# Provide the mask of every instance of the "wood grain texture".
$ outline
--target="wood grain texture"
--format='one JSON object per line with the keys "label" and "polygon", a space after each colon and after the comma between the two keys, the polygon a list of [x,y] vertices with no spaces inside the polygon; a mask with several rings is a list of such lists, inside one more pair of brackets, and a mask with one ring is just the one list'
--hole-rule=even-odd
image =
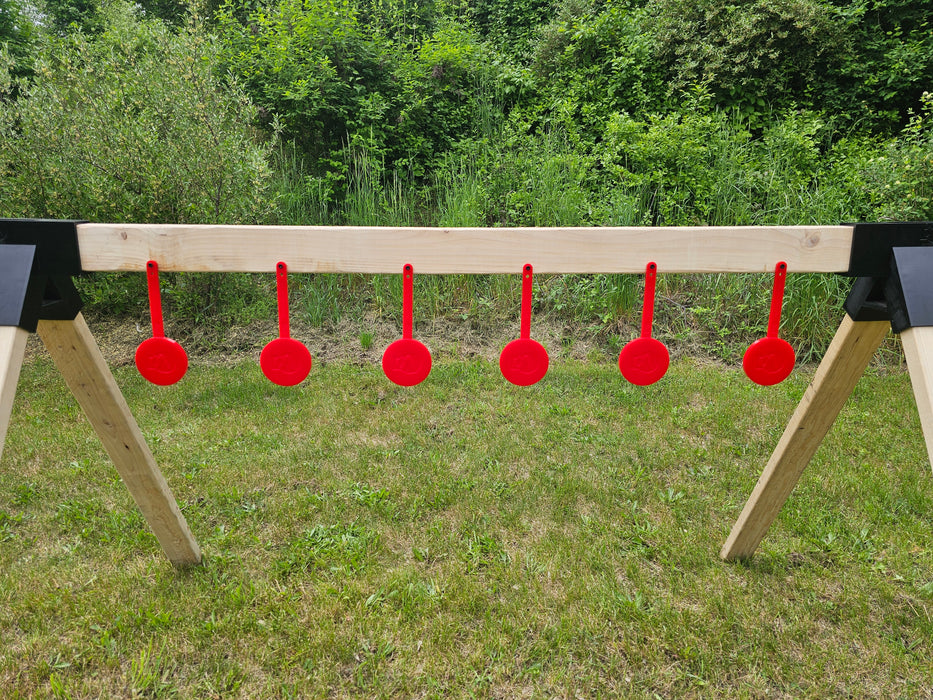
{"label": "wood grain texture", "polygon": [[0,459],[2,459],[3,448],[11,416],[13,403],[24,356],[26,344],[29,333],[24,329],[14,326],[0,326]]}
{"label": "wood grain texture", "polygon": [[162,271],[272,272],[280,259],[295,273],[399,273],[404,263],[412,263],[417,274],[519,274],[524,263],[532,263],[536,273],[643,273],[647,262],[655,261],[661,273],[772,272],[777,261],[787,261],[790,273],[847,271],[853,231],[852,226],[570,228],[448,228],[312,227],[278,227],[109,224],[79,224],[78,233],[83,270],[90,271],[143,271],[147,260],[157,260]]}
{"label": "wood grain texture", "polygon": [[756,550],[830,428],[880,344],[890,330],[890,323],[885,321],[855,323],[849,316],[845,316],[811,383],[797,407],[772,455],[720,553],[722,559],[731,560],[750,557]]}
{"label": "wood grain texture", "polygon": [[901,338],[906,358],[914,394],[919,413],[929,459],[933,466],[933,327],[914,327],[901,333]]}
{"label": "wood grain texture", "polygon": [[200,563],[200,550],[134,418],[81,314],[73,321],[39,321],[38,332],[70,389],[83,410],[169,560],[178,567]]}

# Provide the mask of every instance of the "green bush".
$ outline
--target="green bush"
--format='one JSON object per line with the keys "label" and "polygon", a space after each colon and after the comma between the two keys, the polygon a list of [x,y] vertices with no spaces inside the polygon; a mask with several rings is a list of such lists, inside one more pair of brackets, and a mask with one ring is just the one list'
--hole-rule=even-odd
{"label": "green bush", "polygon": [[325,0],[318,2],[303,0],[281,0],[267,5],[259,5],[244,18],[241,6],[232,2],[224,3],[218,14],[218,24],[223,40],[222,60],[243,82],[245,88],[262,109],[267,124],[277,117],[284,138],[294,142],[301,150],[316,159],[327,160],[345,144],[348,132],[371,127],[380,132],[388,105],[382,95],[387,77],[386,62],[390,60],[383,47],[369,38],[359,22],[355,8],[346,0]]}
{"label": "green bush", "polygon": [[564,2],[556,19],[541,28],[533,65],[540,92],[537,106],[542,123],[549,125],[556,121],[569,133],[578,131],[582,140],[597,141],[609,115],[622,112],[641,117],[666,110],[669,105],[664,78],[652,57],[650,38],[644,31],[640,13],[627,2],[606,2],[599,12],[585,2]]}
{"label": "green bush", "polygon": [[501,53],[519,58],[523,58],[532,54],[536,43],[539,27],[554,18],[555,9],[553,0],[470,0],[470,18],[483,37]]}
{"label": "green bush", "polygon": [[654,57],[669,70],[673,94],[698,84],[709,85],[720,106],[738,109],[747,116],[764,113],[769,107],[802,101],[812,105],[813,90],[821,84],[820,76],[839,62],[842,49],[844,28],[829,5],[821,0],[757,0],[735,3],[724,3],[713,0],[648,0],[643,17],[643,27],[651,38]]}
{"label": "green bush", "polygon": [[361,24],[371,28],[373,35],[387,41],[392,45],[407,47],[416,46],[426,37],[431,35],[450,8],[445,7],[445,0],[353,0]]}
{"label": "green bush", "polygon": [[27,16],[25,5],[18,0],[0,0],[0,48],[4,48],[21,64],[26,63],[32,50],[36,32],[34,26]]}
{"label": "green bush", "polygon": [[933,84],[933,0],[832,0],[833,9],[846,27],[846,51],[842,53],[842,64],[838,74],[829,74],[818,85],[817,97],[822,100],[825,107],[845,115],[862,129],[870,128],[876,132],[893,133],[908,123],[911,113],[918,110],[922,96]]}
{"label": "green bush", "polygon": [[[94,221],[182,223],[256,223],[267,218],[272,208],[267,191],[269,146],[258,143],[251,123],[255,111],[241,90],[217,72],[217,48],[211,37],[195,26],[175,32],[158,21],[140,20],[128,5],[109,6],[104,30],[94,38],[75,33],[63,38],[47,38],[35,63],[33,80],[10,78],[11,58],[7,53],[0,63],[0,90],[10,96],[0,115],[0,208],[3,216],[88,219]],[[232,298],[249,297],[254,284],[247,277],[188,275],[166,278],[166,298],[191,321],[206,317],[210,309],[221,324],[230,318],[228,310],[243,305],[229,303]],[[93,277],[81,281],[82,290],[94,308],[118,313],[143,304],[141,275]]]}
{"label": "green bush", "polygon": [[697,84],[709,85],[720,107],[739,109],[748,119],[761,120],[772,110],[783,111],[796,105],[833,113],[841,123],[890,132],[904,125],[933,77],[933,32],[931,26],[932,0],[748,0],[736,3],[722,3],[715,0],[647,0],[641,25],[651,43],[653,57],[664,69],[673,94]]}
{"label": "green bush", "polygon": [[864,179],[869,185],[874,218],[881,220],[933,220],[933,93],[924,93],[923,99],[924,107],[922,113],[914,116],[899,139],[890,139],[879,152],[864,163]]}
{"label": "green bush", "polygon": [[325,177],[338,203],[354,157],[364,150],[378,168],[390,175],[395,170],[419,180],[425,180],[438,157],[457,140],[476,132],[476,118],[498,73],[488,51],[466,27],[452,20],[435,26],[424,17],[411,27],[386,29],[385,21],[414,9],[403,3],[362,3],[362,10],[347,0],[308,2],[304,0],[279,0],[244,14],[240,6],[228,1],[217,16],[224,43],[223,60],[240,79],[262,111],[266,125],[280,127],[282,136],[307,158],[304,166],[311,177]]}
{"label": "green bush", "polygon": [[[35,64],[35,80],[19,83],[19,94],[0,114],[0,205],[7,216],[174,223],[250,223],[263,218],[270,208],[266,195],[268,147],[257,143],[250,122],[255,111],[241,91],[216,72],[216,48],[209,36],[193,27],[176,33],[157,21],[139,21],[127,5],[113,5],[104,32],[94,40],[75,33],[62,40],[48,39]],[[13,87],[8,79],[0,90],[8,91]]]}

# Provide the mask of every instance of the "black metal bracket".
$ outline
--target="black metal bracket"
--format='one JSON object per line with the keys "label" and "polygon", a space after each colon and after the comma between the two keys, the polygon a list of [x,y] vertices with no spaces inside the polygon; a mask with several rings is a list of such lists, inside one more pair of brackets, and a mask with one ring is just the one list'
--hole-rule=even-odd
{"label": "black metal bracket", "polygon": [[30,332],[35,332],[42,301],[42,289],[38,277],[33,274],[35,258],[35,245],[8,245],[0,248],[0,326],[19,326]]}
{"label": "black metal bracket", "polygon": [[910,247],[933,247],[933,222],[884,222],[882,223],[858,223],[854,225],[849,267],[846,275],[853,277],[887,277],[890,273],[890,264],[893,248]]}
{"label": "black metal bracket", "polygon": [[83,305],[71,277],[82,273],[77,236],[77,221],[0,219],[0,326],[18,326],[34,333],[39,319],[70,320],[76,317]]}
{"label": "black metal bracket", "polygon": [[887,281],[885,291],[891,316],[892,329],[898,333],[912,327],[933,326],[933,247],[922,248],[894,248],[891,273]]}
{"label": "black metal bracket", "polygon": [[858,277],[845,302],[845,311],[855,322],[889,320],[895,333],[917,326],[933,326],[933,222],[888,222],[855,224],[848,275]]}

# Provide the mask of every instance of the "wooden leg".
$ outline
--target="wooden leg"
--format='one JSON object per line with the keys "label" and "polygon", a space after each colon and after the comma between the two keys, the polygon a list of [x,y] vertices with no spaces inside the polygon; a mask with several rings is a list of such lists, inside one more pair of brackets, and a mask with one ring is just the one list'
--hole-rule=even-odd
{"label": "wooden leg", "polygon": [[914,393],[919,412],[929,459],[933,466],[933,327],[919,327],[906,330],[900,334],[907,362]]}
{"label": "wooden leg", "polygon": [[26,342],[29,332],[14,326],[0,326],[0,459],[2,454],[7,431],[11,417],[13,402],[25,351]]}
{"label": "wooden leg", "polygon": [[81,314],[72,321],[39,321],[38,332],[70,389],[81,406],[134,499],[170,561],[177,566],[198,564],[201,558],[200,550],[121,393]]}
{"label": "wooden leg", "polygon": [[801,476],[882,341],[891,328],[888,321],[856,322],[846,315],[813,379],[793,415],[751,495],[721,551],[720,556],[727,560],[750,557],[755,551]]}

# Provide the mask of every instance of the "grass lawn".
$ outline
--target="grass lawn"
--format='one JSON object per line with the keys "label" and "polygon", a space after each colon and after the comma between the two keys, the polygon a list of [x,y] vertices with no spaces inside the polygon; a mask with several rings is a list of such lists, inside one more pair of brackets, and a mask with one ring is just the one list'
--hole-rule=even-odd
{"label": "grass lawn", "polygon": [[755,557],[743,564],[721,562],[717,554],[813,371],[805,368],[777,387],[756,387],[738,370],[678,360],[660,384],[633,388],[610,364],[561,362],[534,388],[511,387],[488,362],[441,361],[424,384],[407,390],[388,383],[378,366],[318,364],[300,388],[270,385],[253,361],[226,367],[195,365],[176,387],[149,386],[128,366],[114,373],[205,555],[203,566],[176,571],[167,561],[51,362],[39,356],[24,367],[0,472],[0,685],[4,697],[490,697],[933,697],[933,482],[906,373],[879,371],[866,374]]}

